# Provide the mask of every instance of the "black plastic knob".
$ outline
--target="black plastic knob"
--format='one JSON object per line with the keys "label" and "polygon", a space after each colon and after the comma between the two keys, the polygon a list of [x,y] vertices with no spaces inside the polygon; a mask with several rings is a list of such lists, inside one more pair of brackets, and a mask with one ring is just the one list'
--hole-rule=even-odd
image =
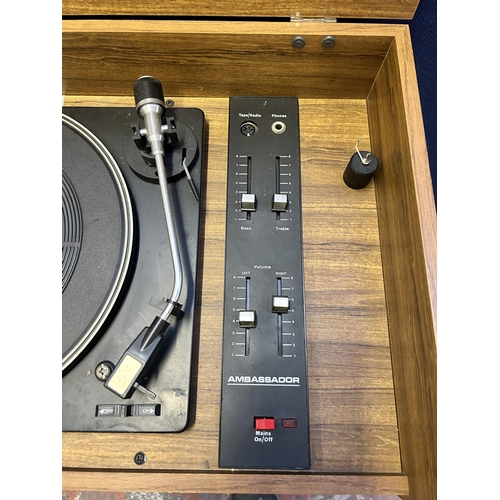
{"label": "black plastic knob", "polygon": [[352,189],[361,189],[367,186],[371,179],[374,175],[378,167],[378,161],[374,154],[364,151],[360,151],[361,155],[369,160],[369,164],[363,164],[359,154],[355,153],[351,158],[344,172],[343,177],[345,184]]}
{"label": "black plastic knob", "polygon": [[152,101],[162,105],[163,109],[165,109],[164,96],[162,85],[160,81],[153,77],[149,76],[142,76],[134,83],[134,96],[138,114],[142,105]]}

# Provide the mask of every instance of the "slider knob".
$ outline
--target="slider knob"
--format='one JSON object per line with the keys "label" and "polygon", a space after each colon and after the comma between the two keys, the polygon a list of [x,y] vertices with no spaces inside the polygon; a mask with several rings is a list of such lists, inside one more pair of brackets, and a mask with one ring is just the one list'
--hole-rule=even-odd
{"label": "slider knob", "polygon": [[289,297],[285,296],[273,296],[272,299],[272,312],[275,313],[286,313],[289,311],[290,307],[290,301]]}
{"label": "slider knob", "polygon": [[249,328],[255,328],[256,324],[256,315],[255,311],[251,310],[245,310],[239,312],[239,315],[238,319],[240,327]]}
{"label": "slider knob", "polygon": [[286,211],[288,200],[288,196],[287,194],[283,194],[275,193],[273,197],[272,207],[272,211],[277,212],[282,212]]}
{"label": "slider knob", "polygon": [[244,193],[241,197],[241,210],[244,211],[255,211],[256,209],[256,198],[255,194],[251,194]]}

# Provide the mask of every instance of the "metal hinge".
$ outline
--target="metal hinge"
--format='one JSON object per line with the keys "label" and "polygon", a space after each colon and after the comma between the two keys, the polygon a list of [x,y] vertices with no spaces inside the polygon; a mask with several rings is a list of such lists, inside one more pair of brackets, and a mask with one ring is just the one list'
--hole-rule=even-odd
{"label": "metal hinge", "polygon": [[332,23],[337,22],[337,18],[323,17],[325,18],[306,18],[299,16],[301,15],[291,16],[291,22],[319,22]]}

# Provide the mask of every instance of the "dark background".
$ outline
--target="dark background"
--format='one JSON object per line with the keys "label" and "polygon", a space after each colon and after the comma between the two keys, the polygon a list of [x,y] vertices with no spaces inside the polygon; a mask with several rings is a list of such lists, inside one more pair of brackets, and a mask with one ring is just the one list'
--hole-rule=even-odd
{"label": "dark background", "polygon": [[430,167],[435,197],[437,203],[437,0],[421,0],[413,19],[409,24],[413,47],[418,82],[428,151]]}

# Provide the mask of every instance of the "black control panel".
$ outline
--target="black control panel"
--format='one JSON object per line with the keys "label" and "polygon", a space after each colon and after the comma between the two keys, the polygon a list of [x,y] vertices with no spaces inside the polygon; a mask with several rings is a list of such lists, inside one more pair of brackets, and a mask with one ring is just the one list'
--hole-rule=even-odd
{"label": "black control panel", "polygon": [[231,97],[230,101],[228,163],[222,381],[219,462],[221,468],[257,468],[310,469],[310,457],[304,290],[303,280],[299,124],[298,99],[286,97]]}

